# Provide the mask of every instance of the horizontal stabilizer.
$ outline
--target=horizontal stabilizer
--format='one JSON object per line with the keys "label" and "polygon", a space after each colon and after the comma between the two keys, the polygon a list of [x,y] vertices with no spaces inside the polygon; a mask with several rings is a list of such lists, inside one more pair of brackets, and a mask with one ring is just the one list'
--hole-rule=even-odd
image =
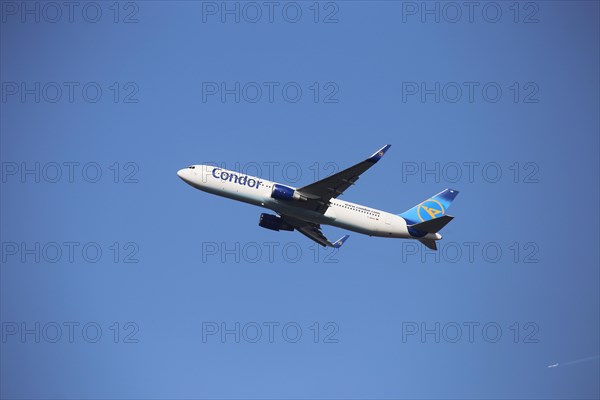
{"label": "horizontal stabilizer", "polygon": [[448,224],[454,217],[449,215],[443,215],[443,216],[416,224],[410,226],[411,229],[417,230],[423,232],[432,233],[436,233]]}
{"label": "horizontal stabilizer", "polygon": [[437,245],[435,240],[431,239],[419,239],[420,242],[427,247],[432,250],[437,250]]}

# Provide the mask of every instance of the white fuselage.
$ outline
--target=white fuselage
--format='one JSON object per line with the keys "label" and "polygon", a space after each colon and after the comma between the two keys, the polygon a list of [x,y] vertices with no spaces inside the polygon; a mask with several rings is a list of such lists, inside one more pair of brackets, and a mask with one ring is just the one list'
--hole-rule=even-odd
{"label": "white fuselage", "polygon": [[[413,238],[408,231],[406,221],[400,216],[361,205],[337,199],[331,199],[325,214],[302,207],[302,200],[279,200],[271,197],[274,182],[209,165],[195,165],[178,171],[179,177],[195,188],[207,192],[269,209],[275,212],[318,224],[330,225],[371,236],[376,236],[398,238]],[[436,234],[427,234],[425,238],[438,239],[442,237]]]}

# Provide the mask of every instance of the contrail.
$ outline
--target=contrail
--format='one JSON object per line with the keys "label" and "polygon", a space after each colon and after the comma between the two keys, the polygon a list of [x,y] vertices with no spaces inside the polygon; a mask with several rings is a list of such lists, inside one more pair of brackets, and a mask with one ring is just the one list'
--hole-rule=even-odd
{"label": "contrail", "polygon": [[559,366],[560,365],[564,366],[576,364],[589,361],[595,360],[600,358],[600,355],[595,355],[597,356],[592,356],[579,359],[567,362],[561,364],[557,363],[553,364],[547,366],[547,368],[554,368]]}

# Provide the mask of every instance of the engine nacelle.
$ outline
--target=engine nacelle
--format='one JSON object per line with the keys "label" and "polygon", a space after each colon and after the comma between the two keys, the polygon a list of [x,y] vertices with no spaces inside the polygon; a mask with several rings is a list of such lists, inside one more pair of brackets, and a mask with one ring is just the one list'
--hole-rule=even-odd
{"label": "engine nacelle", "polygon": [[268,229],[278,231],[283,230],[288,231],[292,231],[295,229],[285,222],[278,216],[273,215],[269,214],[261,213],[259,221],[259,226]]}
{"label": "engine nacelle", "polygon": [[271,195],[272,198],[280,200],[299,200],[306,201],[307,199],[306,197],[301,195],[297,191],[292,188],[283,185],[275,184],[274,183]]}

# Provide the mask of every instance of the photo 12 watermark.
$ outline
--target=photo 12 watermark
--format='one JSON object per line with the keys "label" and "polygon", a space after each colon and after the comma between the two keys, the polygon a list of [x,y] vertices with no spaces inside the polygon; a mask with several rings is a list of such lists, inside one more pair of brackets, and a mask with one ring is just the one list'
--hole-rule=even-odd
{"label": "photo 12 watermark", "polygon": [[135,344],[140,342],[139,336],[140,328],[136,322],[127,321],[123,322],[115,321],[108,323],[93,321],[3,321],[1,328],[1,340],[2,344],[19,343],[81,344],[111,343],[118,344]]}
{"label": "photo 12 watermark", "polygon": [[2,184],[18,183],[23,184],[54,184],[63,183],[74,184],[78,183],[93,184],[104,182],[118,184],[136,184],[140,182],[139,175],[140,167],[138,163],[133,161],[100,162],[96,161],[61,161],[4,161],[0,163],[0,179]]}
{"label": "photo 12 watermark", "polygon": [[79,23],[94,24],[105,22],[116,24],[136,24],[140,22],[140,3],[132,1],[1,1],[0,6],[0,19],[3,24],[11,23],[30,24],[75,24]]}
{"label": "photo 12 watermark", "polygon": [[401,85],[401,99],[402,103],[438,104],[442,103],[451,104],[457,103],[464,104],[472,104],[477,103],[492,104],[506,102],[511,102],[517,104],[535,104],[540,102],[540,86],[534,81],[521,82],[517,81],[506,83],[494,81],[448,81],[444,82],[438,81],[404,81]]}
{"label": "photo 12 watermark", "polygon": [[337,24],[340,20],[340,2],[330,1],[201,1],[201,17],[202,23],[241,24],[255,24],[259,23],[274,24],[296,24],[304,22],[310,22],[314,24]]}
{"label": "photo 12 watermark", "polygon": [[485,343],[492,344],[504,342],[518,344],[536,344],[540,342],[539,336],[540,326],[535,322],[512,322],[508,324],[494,321],[403,321],[401,331],[401,343],[439,344],[452,344],[461,343],[465,344]]}
{"label": "photo 12 watermark", "polygon": [[432,161],[403,161],[400,166],[402,183],[414,182],[427,183],[485,183],[493,184],[500,183],[529,184],[538,184],[541,178],[540,165],[534,161],[499,162],[495,161],[472,161],[450,161],[446,162]]}
{"label": "photo 12 watermark", "polygon": [[70,104],[79,103],[90,104],[110,102],[117,104],[135,104],[140,102],[140,87],[136,81],[115,81],[111,82],[83,81],[2,81],[0,99],[3,104],[19,103],[24,104]]}
{"label": "photo 12 watermark", "polygon": [[280,103],[289,104],[302,103],[335,104],[340,102],[340,87],[338,83],[333,81],[320,82],[316,81],[308,82],[286,81],[251,81],[247,82],[233,81],[204,81],[201,85],[201,93],[202,103],[238,104],[243,103],[251,104],[258,103],[269,104]]}
{"label": "photo 12 watermark", "polygon": [[340,329],[338,324],[332,321],[322,322],[315,321],[308,323],[293,321],[203,321],[202,326],[202,343],[210,343],[233,344],[248,343],[252,344],[259,343],[265,344],[286,343],[290,344],[301,343],[328,344],[339,344],[339,335]]}
{"label": "photo 12 watermark", "polygon": [[437,250],[430,249],[415,240],[402,240],[400,244],[400,259],[402,263],[410,264],[414,263],[429,264],[447,263],[452,264],[475,264],[479,265],[505,263],[522,264],[537,264],[541,262],[540,247],[539,243],[535,241],[519,242],[475,241],[465,241],[459,242],[442,240],[437,242]]}
{"label": "photo 12 watermark", "polygon": [[201,262],[206,265],[223,264],[296,264],[302,262],[311,262],[317,264],[336,264],[341,261],[338,248],[324,247],[307,239],[303,241],[268,241],[226,242],[206,241],[201,243]]}
{"label": "photo 12 watermark", "polygon": [[96,264],[103,261],[118,264],[136,264],[140,262],[140,245],[134,241],[118,242],[76,241],[3,241],[0,244],[0,259],[3,264],[11,265],[18,264]]}
{"label": "photo 12 watermark", "polygon": [[340,171],[341,169],[339,164],[333,161],[317,161],[311,162],[283,161],[273,161],[225,162],[203,161],[199,163],[200,167],[195,169],[201,175],[203,182],[207,182],[210,176],[217,177],[222,177],[223,170],[234,171],[241,174],[264,179],[293,185],[303,183],[308,184],[322,179],[332,175]]}
{"label": "photo 12 watermark", "polygon": [[413,23],[428,24],[494,24],[505,22],[516,24],[536,24],[540,22],[540,6],[539,2],[525,1],[450,1],[401,1],[401,22],[405,24]]}

